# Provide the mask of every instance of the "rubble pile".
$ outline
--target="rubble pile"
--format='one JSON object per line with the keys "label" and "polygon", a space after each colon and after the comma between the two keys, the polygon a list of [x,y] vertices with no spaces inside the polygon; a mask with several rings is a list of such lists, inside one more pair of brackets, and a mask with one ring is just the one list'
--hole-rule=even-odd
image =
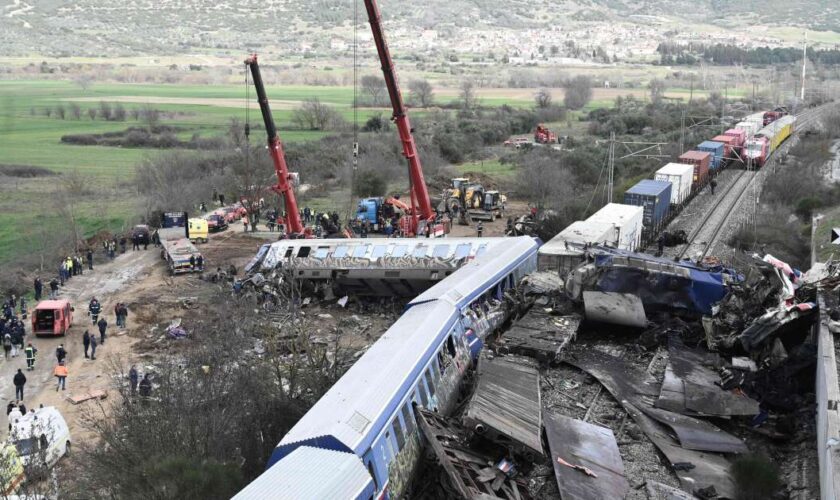
{"label": "rubble pile", "polygon": [[[520,307],[530,308],[511,321],[507,329],[487,343],[497,358],[483,355],[478,364],[476,396],[488,423],[496,419],[494,432],[485,432],[469,402],[461,415],[436,418],[463,438],[457,442],[471,451],[484,450],[481,460],[491,465],[506,461],[521,474],[527,473],[527,492],[536,498],[735,498],[738,493],[731,468],[738,456],[756,453],[770,456],[780,463],[802,461],[813,430],[816,349],[811,334],[816,315],[816,287],[830,285],[840,289],[840,269],[811,281],[772,256],[754,257],[738,270],[720,268],[718,263],[676,265],[670,261],[638,259],[635,255],[611,254],[609,261],[586,261],[572,284],[545,273],[534,273],[520,289]],[[539,362],[539,390],[532,393],[530,381],[514,395],[501,383],[483,379],[491,372],[481,364],[518,363],[527,373],[529,364],[510,355],[529,357]],[[521,489],[486,488],[475,477],[491,479],[488,469],[472,469],[474,489],[457,493],[465,497],[527,498]],[[504,408],[513,403],[519,411],[538,403],[544,436],[541,453],[523,453],[525,441],[533,443],[532,422]],[[810,479],[784,465],[787,492],[807,487]],[[443,471],[451,483],[469,484],[457,466]],[[696,295],[697,284],[720,295],[715,302]],[[618,291],[597,287],[609,281],[620,284]],[[513,388],[522,376],[508,376]],[[518,429],[520,433],[498,431],[506,427]],[[837,310],[835,322],[840,332],[840,314]],[[660,307],[672,299],[674,308]]]}

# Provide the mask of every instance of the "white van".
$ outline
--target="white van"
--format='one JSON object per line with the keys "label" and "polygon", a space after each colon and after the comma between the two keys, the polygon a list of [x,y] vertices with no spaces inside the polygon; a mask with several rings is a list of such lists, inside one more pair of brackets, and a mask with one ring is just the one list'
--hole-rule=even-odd
{"label": "white van", "polygon": [[35,477],[42,476],[57,463],[60,458],[70,453],[71,443],[69,429],[65,420],[59,411],[54,407],[45,407],[29,412],[14,423],[9,440],[16,448],[26,471],[27,477]]}

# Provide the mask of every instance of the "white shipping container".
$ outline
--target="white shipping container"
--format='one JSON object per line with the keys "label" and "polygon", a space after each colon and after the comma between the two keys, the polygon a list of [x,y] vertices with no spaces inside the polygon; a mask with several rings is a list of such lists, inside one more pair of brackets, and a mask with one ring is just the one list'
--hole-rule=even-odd
{"label": "white shipping container", "polygon": [[598,245],[609,245],[614,239],[616,232],[615,228],[611,223],[580,221],[576,221],[539,248],[538,267],[540,271],[558,271],[563,276],[582,262],[584,246],[593,244]]}
{"label": "white shipping container", "polygon": [[744,130],[746,135],[746,139],[751,138],[760,127],[756,123],[750,122],[740,122],[733,128]]}
{"label": "white shipping container", "polygon": [[611,224],[615,228],[615,232],[608,245],[624,250],[635,251],[641,242],[643,223],[644,208],[639,206],[610,203],[588,218],[586,222],[599,222]]}
{"label": "white shipping container", "polygon": [[690,194],[693,179],[694,165],[677,163],[668,163],[655,173],[654,180],[670,182],[672,186],[670,204],[680,205]]}

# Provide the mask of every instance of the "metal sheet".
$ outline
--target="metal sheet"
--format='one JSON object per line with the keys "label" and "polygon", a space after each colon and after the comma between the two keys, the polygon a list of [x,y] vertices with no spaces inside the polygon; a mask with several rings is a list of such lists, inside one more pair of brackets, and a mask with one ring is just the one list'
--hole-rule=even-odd
{"label": "metal sheet", "polygon": [[749,451],[743,441],[732,435],[705,421],[693,418],[676,413],[656,408],[642,408],[648,416],[669,427],[675,432],[683,448],[691,450],[706,451],[724,453],[745,453]]}
{"label": "metal sheet", "polygon": [[[629,485],[625,475],[624,467],[614,435],[610,429],[561,415],[546,413],[545,418],[545,426],[557,483],[563,500],[616,499],[624,498],[629,490]],[[559,463],[558,457],[569,463],[586,467],[595,473],[598,477],[592,477],[580,471]]]}
{"label": "metal sheet", "polygon": [[576,336],[582,319],[579,315],[553,316],[537,313],[532,310],[496,340],[496,350],[503,354],[518,354],[533,358],[541,362],[548,363],[556,361],[562,352]]}
{"label": "metal sheet", "polygon": [[627,326],[644,328],[648,324],[641,298],[632,294],[590,291],[583,291],[586,320]]}
{"label": "metal sheet", "polygon": [[677,488],[654,481],[647,481],[645,487],[649,500],[696,500],[696,497]]}
{"label": "metal sheet", "polygon": [[539,455],[543,455],[541,436],[542,430],[540,379],[539,373],[533,361],[527,358],[511,356],[509,357],[490,359],[482,357],[479,363],[477,386],[464,415],[463,420],[466,427],[478,433],[478,428],[487,437],[499,444],[516,448],[525,453],[529,450]]}

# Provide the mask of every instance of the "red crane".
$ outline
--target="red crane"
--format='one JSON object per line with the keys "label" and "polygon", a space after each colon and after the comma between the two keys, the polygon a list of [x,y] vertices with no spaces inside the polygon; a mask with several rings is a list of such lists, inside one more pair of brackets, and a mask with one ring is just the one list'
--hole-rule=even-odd
{"label": "red crane", "polygon": [[304,235],[304,228],[300,216],[297,203],[293,189],[291,179],[286,162],[283,147],[274,122],[257,60],[257,55],[253,54],[245,60],[245,64],[250,68],[268,138],[268,149],[274,165],[278,183],[271,188],[284,198],[286,213],[286,220],[288,224],[288,233],[295,235]]}
{"label": "red crane", "polygon": [[[392,120],[396,124],[403,148],[403,154],[409,162],[409,172],[411,187],[411,223],[408,233],[416,235],[418,227],[418,218],[429,225],[434,225],[436,214],[432,207],[408,116],[400,91],[394,66],[381,25],[381,15],[375,0],[364,0],[365,5],[382,68],[383,73],[393,110]],[[440,228],[435,227],[434,233],[442,232]]]}

